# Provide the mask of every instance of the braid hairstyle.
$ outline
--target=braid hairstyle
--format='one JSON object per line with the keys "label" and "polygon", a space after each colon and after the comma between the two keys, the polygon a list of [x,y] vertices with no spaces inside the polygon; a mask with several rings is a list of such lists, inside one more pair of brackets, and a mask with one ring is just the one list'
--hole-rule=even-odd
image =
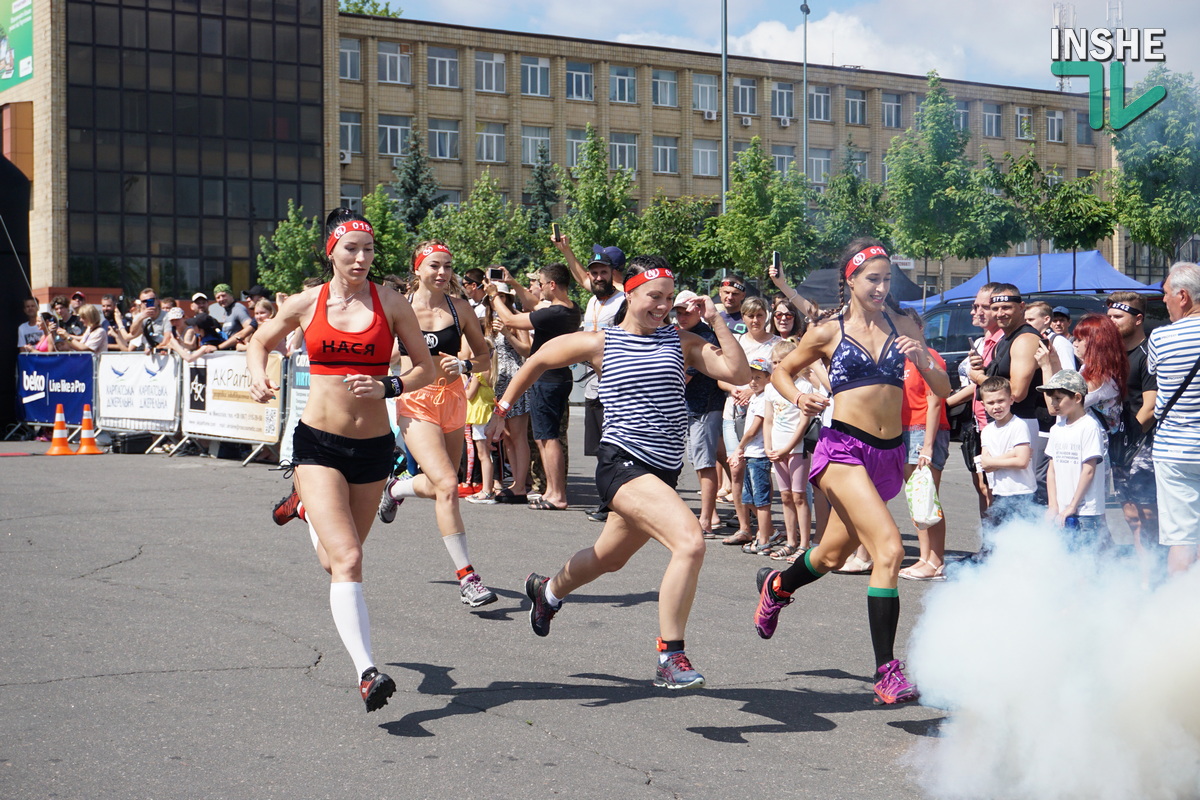
{"label": "braid hairstyle", "polygon": [[[867,248],[874,246],[883,247],[882,241],[868,237],[858,237],[850,242],[842,252],[835,264],[839,280],[838,284],[839,294],[837,306],[826,310],[817,314],[814,321],[821,321],[836,316],[842,316],[847,303],[845,295],[847,286],[846,265],[856,254]],[[900,310],[888,292],[888,305],[895,311]],[[865,261],[850,274],[857,274],[867,262]]]}
{"label": "braid hairstyle", "polygon": [[[339,207],[330,212],[326,219],[324,235],[326,241],[337,227],[347,222],[356,220],[370,224],[368,220],[361,214],[345,207]],[[325,252],[325,244],[320,242],[318,258],[322,268],[323,278],[322,282],[327,282],[332,279],[333,273],[332,261]]]}

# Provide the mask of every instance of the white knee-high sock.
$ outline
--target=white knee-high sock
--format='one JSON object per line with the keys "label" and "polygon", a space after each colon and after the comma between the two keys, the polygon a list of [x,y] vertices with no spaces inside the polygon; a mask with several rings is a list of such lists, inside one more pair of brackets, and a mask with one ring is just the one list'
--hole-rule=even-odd
{"label": "white knee-high sock", "polygon": [[416,478],[411,477],[396,481],[384,490],[389,492],[393,499],[401,499],[409,497],[417,497],[414,486]]}
{"label": "white knee-high sock", "polygon": [[311,521],[307,521],[311,540],[315,551],[319,546],[319,538],[314,526]]}
{"label": "white knee-high sock", "polygon": [[[471,567],[465,532],[460,532],[446,536],[442,536],[442,540],[450,555],[457,571],[460,572]],[[459,575],[460,582],[466,575]]]}
{"label": "white knee-high sock", "polygon": [[343,643],[354,663],[356,672],[356,680],[368,669],[374,666],[371,650],[369,619],[361,582],[331,582],[330,587],[330,605],[335,624]]}

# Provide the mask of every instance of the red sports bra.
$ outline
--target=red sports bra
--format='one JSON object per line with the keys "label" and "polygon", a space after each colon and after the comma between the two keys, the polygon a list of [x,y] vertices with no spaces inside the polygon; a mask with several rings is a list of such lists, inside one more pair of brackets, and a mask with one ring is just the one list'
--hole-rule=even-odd
{"label": "red sports bra", "polygon": [[339,375],[362,374],[384,377],[388,372],[394,337],[391,331],[374,283],[369,284],[374,313],[371,323],[365,330],[356,332],[339,331],[330,324],[327,317],[327,304],[330,284],[325,283],[320,290],[314,315],[304,335],[310,362],[310,373],[316,375]]}

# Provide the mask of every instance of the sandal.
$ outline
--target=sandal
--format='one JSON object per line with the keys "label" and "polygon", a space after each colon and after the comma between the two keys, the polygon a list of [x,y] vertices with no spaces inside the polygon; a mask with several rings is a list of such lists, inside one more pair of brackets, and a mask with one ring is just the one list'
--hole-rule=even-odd
{"label": "sandal", "polygon": [[473,495],[466,497],[466,501],[475,504],[497,504],[496,494],[492,493],[486,493],[481,491]]}
{"label": "sandal", "polygon": [[798,560],[803,559],[807,549],[802,547],[797,547],[795,552],[783,559],[788,564],[795,564]]}
{"label": "sandal", "polygon": [[[946,577],[944,574],[944,564],[938,566],[932,575],[926,576],[916,575],[910,572],[901,572],[900,577],[909,580],[927,582],[945,581]],[[928,564],[930,562],[922,562]]]}
{"label": "sandal", "polygon": [[732,505],[733,503],[732,495],[728,493],[724,493],[722,494],[718,494],[716,497],[717,502],[723,504]]}
{"label": "sandal", "polygon": [[909,578],[907,573],[917,567],[918,565],[926,563],[924,559],[918,559],[917,561],[907,567],[903,568],[899,571],[898,576],[904,578]]}
{"label": "sandal", "polygon": [[739,531],[720,541],[724,545],[740,545],[755,542],[754,538],[752,534],[746,531]]}
{"label": "sandal", "polygon": [[528,504],[528,508],[532,510],[547,511],[555,510],[556,511],[566,510],[568,506],[559,507],[554,505],[548,501],[539,498],[539,499]]}
{"label": "sandal", "polygon": [[723,535],[714,532],[710,530],[702,530],[702,538],[706,540],[712,540],[721,539]]}
{"label": "sandal", "polygon": [[742,552],[745,553],[755,555],[763,555],[768,554],[772,546],[770,542],[760,543],[753,541],[742,546]]}
{"label": "sandal", "polygon": [[511,488],[505,488],[496,494],[495,498],[497,503],[506,504],[526,504],[528,501],[528,496],[524,494],[517,495]]}
{"label": "sandal", "polygon": [[838,574],[847,574],[851,575],[864,574],[869,574],[873,567],[873,560],[862,560],[855,554],[851,554],[842,567],[832,571]]}
{"label": "sandal", "polygon": [[775,548],[768,556],[773,560],[784,561],[793,556],[801,549],[797,546],[793,546],[785,544]]}

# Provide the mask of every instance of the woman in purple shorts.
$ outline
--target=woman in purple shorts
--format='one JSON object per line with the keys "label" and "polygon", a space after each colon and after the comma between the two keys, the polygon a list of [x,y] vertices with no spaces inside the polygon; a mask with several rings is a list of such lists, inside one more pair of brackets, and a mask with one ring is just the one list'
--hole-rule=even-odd
{"label": "woman in purple shorts", "polygon": [[755,614],[755,627],[762,639],[773,636],[781,609],[791,603],[794,591],[842,565],[861,543],[867,548],[873,562],[868,591],[868,617],[876,663],[875,688],[878,702],[890,704],[917,699],[917,688],[906,679],[893,651],[899,616],[898,574],[904,555],[900,532],[885,505],[902,487],[906,450],[903,446],[901,410],[905,358],[912,361],[937,395],[944,397],[952,391],[946,373],[931,362],[919,325],[905,315],[887,312],[891,260],[880,242],[873,239],[855,239],[843,254],[839,306],[822,314],[817,324],[810,326],[797,348],[783,360],[772,376],[774,388],[808,415],[819,415],[830,400],[818,394],[800,394],[793,379],[800,370],[819,359],[826,364],[835,401],[832,424],[823,429],[812,457],[810,480],[827,496],[834,510],[820,543],[783,573],[766,567],[758,571],[759,601]]}

